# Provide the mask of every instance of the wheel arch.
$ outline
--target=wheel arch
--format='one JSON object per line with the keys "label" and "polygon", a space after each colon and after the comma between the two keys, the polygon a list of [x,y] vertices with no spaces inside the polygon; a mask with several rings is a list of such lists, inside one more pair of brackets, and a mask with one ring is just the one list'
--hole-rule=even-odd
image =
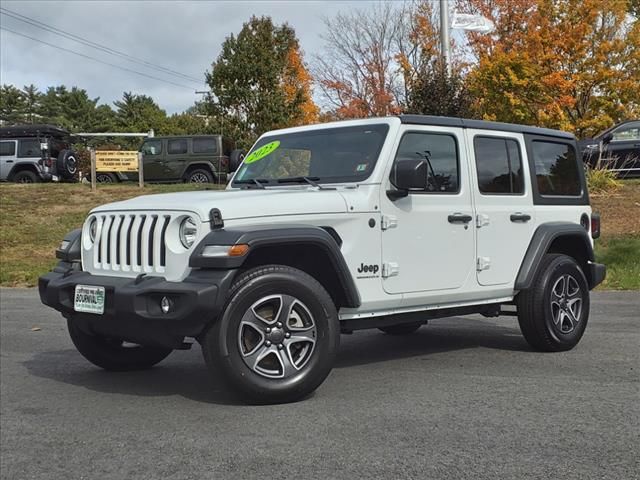
{"label": "wheel arch", "polygon": [[28,170],[33,172],[40,178],[40,173],[38,169],[33,162],[22,162],[14,165],[10,171],[7,177],[7,181],[13,181],[14,176],[18,173],[22,171]]}
{"label": "wheel arch", "polygon": [[213,177],[214,181],[217,181],[218,175],[212,163],[207,161],[194,161],[188,163],[184,169],[181,176],[182,178],[186,178],[189,173],[194,170],[201,169],[205,169],[210,172]]}
{"label": "wheel arch", "polygon": [[581,225],[567,222],[548,222],[540,225],[535,231],[520,267],[515,284],[515,290],[527,290],[531,288],[543,257],[548,253],[555,253],[564,254],[574,258],[582,270],[590,287],[593,288],[595,282],[590,265],[594,260],[594,254],[592,244],[588,233]]}
{"label": "wheel arch", "polygon": [[[245,227],[241,229],[227,229],[214,230],[205,237],[196,248],[190,259],[190,266],[198,268],[234,268],[238,271],[269,264],[279,264],[297,268],[313,277],[321,283],[331,296],[337,308],[344,307],[357,308],[360,304],[360,297],[340,249],[341,240],[333,229],[313,226],[275,226],[265,226]],[[242,257],[208,258],[201,255],[206,245],[234,245],[236,244],[249,244],[249,253]]]}

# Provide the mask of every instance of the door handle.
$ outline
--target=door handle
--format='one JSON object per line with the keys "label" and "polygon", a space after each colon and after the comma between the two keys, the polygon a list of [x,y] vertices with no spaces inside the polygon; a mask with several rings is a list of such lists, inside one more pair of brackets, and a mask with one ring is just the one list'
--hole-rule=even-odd
{"label": "door handle", "polygon": [[12,163],[15,161],[11,160],[7,160],[6,163]]}
{"label": "door handle", "polygon": [[511,222],[520,222],[525,223],[531,220],[531,216],[527,214],[517,213],[513,214],[511,214],[510,217]]}
{"label": "door handle", "polygon": [[461,223],[465,224],[470,222],[472,220],[472,216],[470,215],[458,213],[455,213],[448,216],[448,222],[451,223]]}

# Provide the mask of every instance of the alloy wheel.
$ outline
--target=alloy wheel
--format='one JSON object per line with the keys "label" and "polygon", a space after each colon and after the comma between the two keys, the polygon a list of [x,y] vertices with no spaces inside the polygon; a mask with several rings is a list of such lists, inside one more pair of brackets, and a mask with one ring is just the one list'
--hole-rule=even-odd
{"label": "alloy wheel", "polygon": [[574,331],[580,321],[583,301],[581,288],[577,280],[571,274],[564,274],[556,280],[552,288],[551,295],[551,310],[554,327],[562,334],[568,334]]}
{"label": "alloy wheel", "polygon": [[253,371],[262,377],[283,379],[293,376],[307,364],[313,353],[316,342],[317,332],[314,318],[307,306],[298,299],[289,295],[280,294],[263,297],[253,304],[242,317],[238,331],[238,344],[243,361]]}

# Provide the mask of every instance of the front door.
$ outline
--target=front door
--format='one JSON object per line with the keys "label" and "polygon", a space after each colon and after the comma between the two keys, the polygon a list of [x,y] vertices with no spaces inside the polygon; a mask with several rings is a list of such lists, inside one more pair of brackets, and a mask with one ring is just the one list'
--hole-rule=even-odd
{"label": "front door", "polygon": [[[472,202],[468,178],[468,165],[462,129],[430,126],[403,126],[397,142],[395,162],[412,159],[421,158],[427,162],[429,171],[426,190],[412,191],[405,197],[393,200],[388,197],[384,187],[381,191],[381,210],[383,217],[382,248],[383,264],[383,286],[385,291],[391,294],[456,289],[461,288],[474,269],[474,238]],[[387,188],[393,188],[389,179]]]}
{"label": "front door", "polygon": [[165,155],[165,150],[163,147],[163,139],[146,139],[141,148],[141,151],[143,155],[143,171],[144,181],[149,180],[150,181],[162,179],[162,174]]}
{"label": "front door", "polygon": [[535,228],[535,215],[528,169],[524,160],[526,153],[523,136],[519,134],[501,133],[467,129],[468,143],[472,148],[475,161],[471,161],[474,172],[472,176],[476,210],[475,226],[477,233],[477,262],[476,266],[478,283],[485,286],[513,284]]}

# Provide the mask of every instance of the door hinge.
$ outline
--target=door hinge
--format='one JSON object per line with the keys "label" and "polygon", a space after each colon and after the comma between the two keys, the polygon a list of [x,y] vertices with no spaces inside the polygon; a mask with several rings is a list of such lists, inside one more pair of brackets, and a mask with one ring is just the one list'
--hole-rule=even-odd
{"label": "door hinge", "polygon": [[399,273],[399,267],[398,263],[392,262],[386,262],[388,263],[383,263],[382,268],[382,278],[386,278],[394,276],[397,276]]}
{"label": "door hinge", "polygon": [[397,219],[395,216],[391,216],[383,215],[381,218],[381,229],[383,230],[387,230],[392,228],[396,228],[398,223]]}
{"label": "door hinge", "polygon": [[477,260],[477,271],[481,271],[490,269],[491,261],[489,257],[478,257]]}
{"label": "door hinge", "polygon": [[484,226],[488,226],[490,223],[490,219],[488,215],[484,214],[477,214],[476,217],[476,228],[480,228]]}

